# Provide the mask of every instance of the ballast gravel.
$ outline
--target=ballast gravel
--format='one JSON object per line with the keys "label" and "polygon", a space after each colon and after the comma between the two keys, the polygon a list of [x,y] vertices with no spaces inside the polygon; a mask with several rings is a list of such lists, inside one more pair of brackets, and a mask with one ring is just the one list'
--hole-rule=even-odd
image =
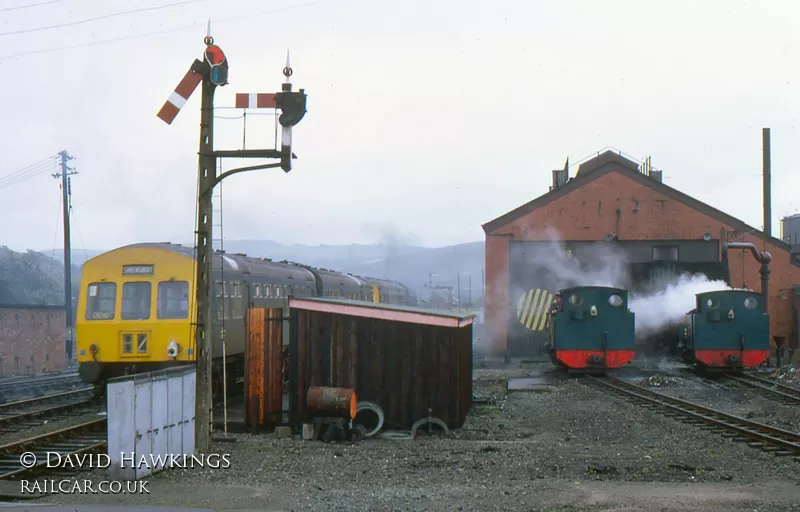
{"label": "ballast gravel", "polygon": [[[147,477],[147,494],[61,494],[45,496],[37,503],[70,504],[81,503],[192,506],[218,509],[287,510],[611,510],[800,510],[800,466],[793,459],[776,457],[624,401],[587,385],[582,379],[566,377],[545,364],[513,365],[503,369],[475,369],[474,393],[485,403],[474,404],[464,426],[446,437],[424,433],[416,439],[368,439],[352,443],[327,443],[262,435],[232,434],[230,442],[215,442],[214,452],[230,454],[230,468],[171,469]],[[507,392],[507,378],[533,376],[541,383],[529,390]],[[103,469],[67,477],[100,481],[107,478]]]}

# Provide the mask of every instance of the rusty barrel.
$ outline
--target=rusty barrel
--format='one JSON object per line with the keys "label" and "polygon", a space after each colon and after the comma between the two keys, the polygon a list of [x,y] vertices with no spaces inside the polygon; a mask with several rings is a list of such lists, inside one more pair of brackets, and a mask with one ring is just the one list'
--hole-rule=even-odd
{"label": "rusty barrel", "polygon": [[355,418],[357,411],[357,398],[355,389],[313,386],[308,389],[306,404],[307,414],[312,417],[343,417],[349,419]]}

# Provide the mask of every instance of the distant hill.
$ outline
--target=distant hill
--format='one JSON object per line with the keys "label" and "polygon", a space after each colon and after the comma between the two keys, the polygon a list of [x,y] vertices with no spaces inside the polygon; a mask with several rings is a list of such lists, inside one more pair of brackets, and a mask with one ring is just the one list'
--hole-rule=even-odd
{"label": "distant hill", "polygon": [[[88,249],[78,248],[73,248],[71,251],[71,262],[73,266],[82,266],[85,261],[105,252],[105,250]],[[54,250],[37,251],[63,264],[63,248]]]}
{"label": "distant hill", "polygon": [[[16,304],[64,305],[63,263],[52,258],[40,252],[30,251],[22,253],[13,251],[5,246],[0,246],[0,304]],[[76,306],[80,280],[80,265],[72,265],[72,285],[73,307]]]}
{"label": "distant hill", "polygon": [[[430,299],[432,289],[431,284],[435,287],[452,287],[452,297],[457,303],[460,289],[460,304],[478,306],[482,303],[483,287],[482,274],[485,259],[484,242],[474,242],[438,248],[393,244],[308,245],[302,244],[285,245],[269,240],[224,240],[224,250],[229,253],[240,253],[255,257],[270,258],[277,261],[285,260],[371,277],[396,280],[414,289],[422,301]],[[72,265],[82,265],[85,260],[105,251],[92,249],[73,248],[72,253]],[[61,262],[63,251],[45,251]],[[440,295],[449,293],[439,290]]]}

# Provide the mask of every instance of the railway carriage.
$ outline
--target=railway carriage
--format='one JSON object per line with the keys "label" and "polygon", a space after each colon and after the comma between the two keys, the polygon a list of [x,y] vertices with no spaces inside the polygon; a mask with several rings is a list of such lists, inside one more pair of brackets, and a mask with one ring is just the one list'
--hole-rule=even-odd
{"label": "railway carriage", "polygon": [[[169,243],[140,243],[113,250],[91,259],[84,263],[76,319],[77,356],[80,376],[86,382],[97,383],[118,375],[150,371],[176,365],[194,363],[196,352],[194,320],[196,316],[196,297],[194,283],[197,262],[193,248]],[[212,273],[213,355],[217,372],[223,351],[231,374],[236,376],[242,370],[246,339],[244,316],[249,306],[266,307],[285,297],[334,297],[404,305],[409,300],[396,291],[406,288],[396,283],[372,280],[284,261],[280,262],[248,257],[242,254],[225,254],[217,252],[214,256]]]}
{"label": "railway carriage", "polygon": [[550,311],[549,336],[546,347],[554,364],[578,371],[602,371],[612,368],[619,368],[631,362],[635,354],[635,315],[628,308],[628,292],[619,288],[589,286],[563,289],[555,295]]}

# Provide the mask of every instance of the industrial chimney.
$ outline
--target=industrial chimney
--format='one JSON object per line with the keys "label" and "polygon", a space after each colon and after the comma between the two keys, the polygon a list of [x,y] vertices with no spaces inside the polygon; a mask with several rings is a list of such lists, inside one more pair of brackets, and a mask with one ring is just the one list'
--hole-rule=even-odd
{"label": "industrial chimney", "polygon": [[763,160],[763,226],[764,232],[767,236],[771,236],[771,171],[770,138],[770,128],[762,128]]}

